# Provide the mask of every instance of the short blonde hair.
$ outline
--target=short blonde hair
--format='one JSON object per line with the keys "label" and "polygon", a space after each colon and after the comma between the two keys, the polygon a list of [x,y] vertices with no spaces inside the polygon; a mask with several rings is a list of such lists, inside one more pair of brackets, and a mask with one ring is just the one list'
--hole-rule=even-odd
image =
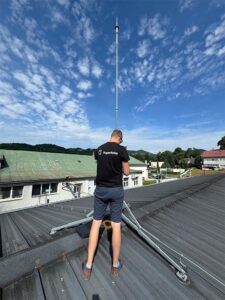
{"label": "short blonde hair", "polygon": [[111,135],[111,137],[121,137],[119,138],[123,139],[123,135],[121,130],[117,129],[113,130],[113,131]]}

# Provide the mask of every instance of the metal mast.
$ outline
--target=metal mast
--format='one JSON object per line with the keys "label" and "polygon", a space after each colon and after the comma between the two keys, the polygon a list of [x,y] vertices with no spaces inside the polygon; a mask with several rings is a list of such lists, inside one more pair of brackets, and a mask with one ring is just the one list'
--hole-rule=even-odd
{"label": "metal mast", "polygon": [[115,28],[116,36],[116,83],[115,81],[116,88],[115,86],[116,90],[116,124],[115,128],[118,128],[118,39],[119,31],[118,18],[116,18],[116,24]]}

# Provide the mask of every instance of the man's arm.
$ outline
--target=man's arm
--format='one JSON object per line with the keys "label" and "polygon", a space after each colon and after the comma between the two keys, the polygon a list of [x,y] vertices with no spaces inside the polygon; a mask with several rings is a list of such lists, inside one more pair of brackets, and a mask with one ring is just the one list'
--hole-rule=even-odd
{"label": "man's arm", "polygon": [[127,162],[122,162],[123,174],[127,176],[128,176],[130,172],[129,167],[129,163]]}

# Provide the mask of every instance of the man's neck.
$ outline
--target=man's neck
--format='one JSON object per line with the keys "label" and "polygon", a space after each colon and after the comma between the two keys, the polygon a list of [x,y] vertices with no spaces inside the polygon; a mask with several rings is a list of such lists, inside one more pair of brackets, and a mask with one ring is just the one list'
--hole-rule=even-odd
{"label": "man's neck", "polygon": [[112,137],[109,142],[113,142],[119,144],[118,140],[119,139],[115,138]]}

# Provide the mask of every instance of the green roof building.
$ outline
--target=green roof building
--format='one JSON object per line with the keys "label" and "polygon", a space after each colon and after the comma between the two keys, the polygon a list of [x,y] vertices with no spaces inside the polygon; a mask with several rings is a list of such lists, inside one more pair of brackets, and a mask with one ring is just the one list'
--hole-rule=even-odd
{"label": "green roof building", "polygon": [[[10,210],[21,208],[40,205],[58,201],[67,200],[76,197],[93,195],[95,187],[94,181],[96,174],[96,163],[94,156],[84,155],[53,153],[29,151],[11,150],[4,150],[0,149],[0,213],[5,211],[7,206]],[[131,175],[124,179],[124,188],[138,186],[142,185],[142,168],[146,170],[146,165],[137,159],[130,157]],[[65,182],[70,183],[73,193],[66,187]]]}

